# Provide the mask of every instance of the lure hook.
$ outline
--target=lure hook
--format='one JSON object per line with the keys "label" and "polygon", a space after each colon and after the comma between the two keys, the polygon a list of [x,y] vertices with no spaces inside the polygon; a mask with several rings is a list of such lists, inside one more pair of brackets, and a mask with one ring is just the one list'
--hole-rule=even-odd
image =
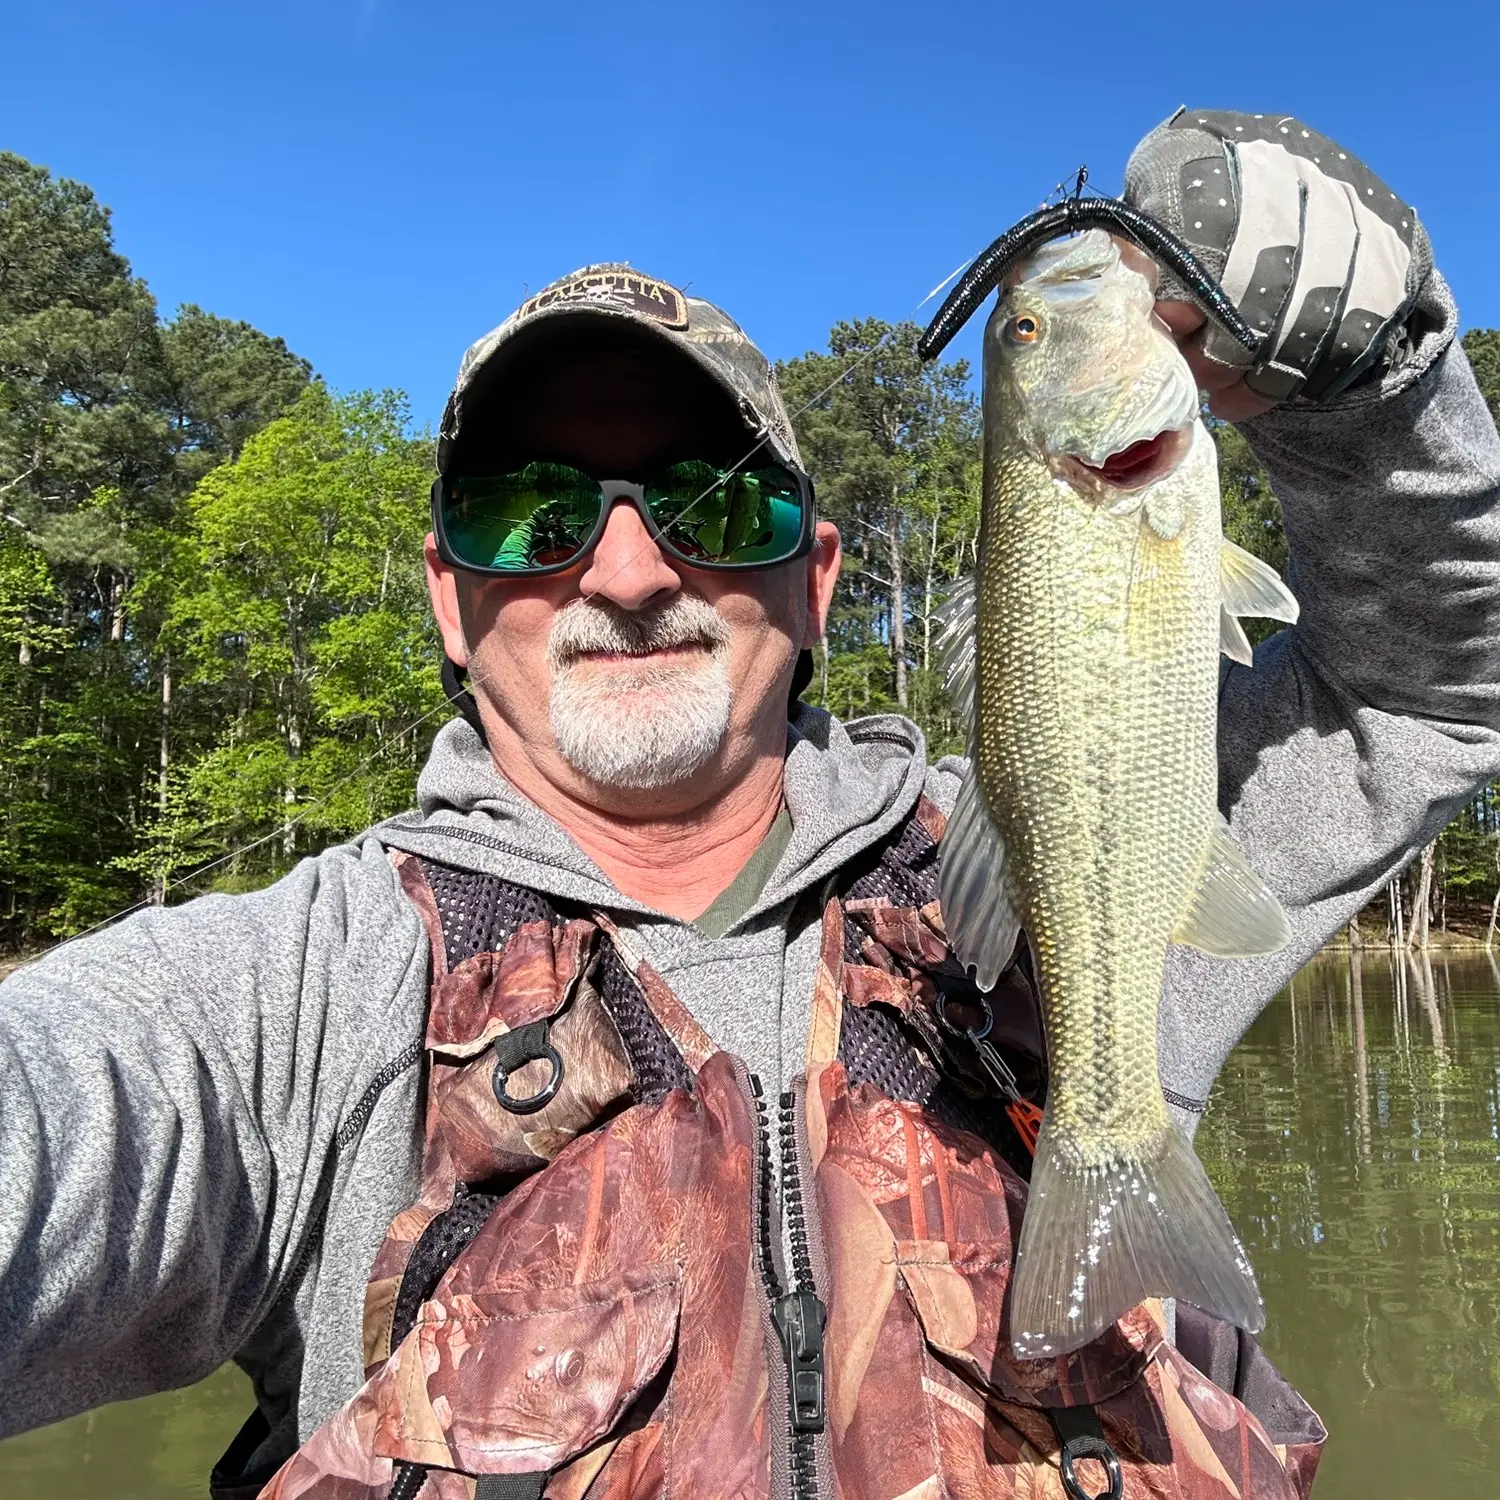
{"label": "lure hook", "polygon": [[1044,207],[1023,218],[985,249],[950,293],[918,342],[918,355],[924,360],[935,358],[1014,267],[1042,243],[1089,228],[1100,227],[1125,236],[1177,276],[1207,316],[1254,356],[1261,348],[1263,336],[1247,324],[1226,292],[1180,237],[1156,219],[1120,199],[1081,196],[1087,168],[1080,168],[1074,195],[1055,205]]}

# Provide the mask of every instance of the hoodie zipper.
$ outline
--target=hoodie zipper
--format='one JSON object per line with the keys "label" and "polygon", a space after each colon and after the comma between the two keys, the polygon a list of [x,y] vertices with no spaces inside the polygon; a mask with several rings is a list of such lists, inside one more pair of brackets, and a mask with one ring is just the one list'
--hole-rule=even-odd
{"label": "hoodie zipper", "polygon": [[777,1128],[781,1152],[782,1204],[790,1265],[788,1278],[783,1280],[774,1242],[773,1169],[769,1108],[759,1076],[750,1075],[749,1081],[755,1103],[760,1161],[759,1227],[761,1271],[786,1369],[789,1470],[792,1500],[817,1500],[819,1489],[817,1466],[817,1439],[826,1427],[826,1376],[823,1336],[828,1312],[815,1287],[798,1151],[795,1093],[787,1092],[780,1095]]}

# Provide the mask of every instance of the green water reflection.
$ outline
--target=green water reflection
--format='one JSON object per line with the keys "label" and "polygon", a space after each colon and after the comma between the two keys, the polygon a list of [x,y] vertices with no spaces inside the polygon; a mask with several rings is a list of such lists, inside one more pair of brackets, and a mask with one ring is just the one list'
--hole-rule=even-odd
{"label": "green water reflection", "polygon": [[[1332,1434],[1315,1492],[1316,1500],[1427,1500],[1431,1496],[1494,1494],[1500,1477],[1500,970],[1481,955],[1398,967],[1381,951],[1354,965],[1336,956],[1319,959],[1262,1016],[1228,1063],[1198,1137],[1199,1148],[1258,1269],[1271,1321],[1264,1340],[1276,1361],[1321,1412]],[[0,1444],[0,1495],[12,1500],[202,1500],[205,1475],[249,1409],[248,1387],[236,1371],[226,1370],[188,1391],[120,1405]]]}
{"label": "green water reflection", "polygon": [[1382,950],[1355,961],[1325,956],[1308,967],[1252,1028],[1220,1079],[1198,1137],[1200,1151],[1257,1268],[1268,1308],[1267,1350],[1320,1412],[1330,1432],[1315,1500],[1426,1500],[1432,1496],[1496,1494],[1500,1466],[1500,971],[1483,956],[1396,963]]}
{"label": "green water reflection", "polygon": [[231,1366],[189,1389],[114,1405],[0,1443],[0,1495],[6,1500],[206,1500],[208,1473],[254,1405],[247,1379]]}

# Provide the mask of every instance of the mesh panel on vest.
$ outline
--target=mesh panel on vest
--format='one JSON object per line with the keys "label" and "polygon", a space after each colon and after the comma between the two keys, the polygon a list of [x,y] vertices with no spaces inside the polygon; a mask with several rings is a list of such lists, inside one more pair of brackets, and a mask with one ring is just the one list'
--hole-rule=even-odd
{"label": "mesh panel on vest", "polygon": [[1011,1124],[999,1099],[973,1099],[935,1071],[899,1016],[879,1003],[863,1007],[845,1004],[838,1052],[851,1084],[867,1083],[890,1098],[918,1104],[943,1124],[974,1135],[1001,1154],[1023,1178],[1029,1177],[1030,1157]]}
{"label": "mesh panel on vest", "polygon": [[421,1304],[431,1295],[441,1277],[461,1252],[472,1240],[501,1199],[501,1195],[467,1190],[463,1184],[458,1184],[455,1202],[430,1222],[416,1243],[404,1269],[392,1315],[390,1340],[392,1350],[404,1339],[414,1325]]}
{"label": "mesh panel on vest", "polygon": [[[558,920],[557,908],[544,896],[491,874],[467,871],[423,859],[420,865],[436,900],[443,927],[445,950],[450,968],[479,952],[499,952],[519,927],[529,922]],[[675,1087],[691,1087],[691,1077],[684,1060],[648,1005],[613,944],[604,939],[599,945],[599,962],[594,978],[603,1003],[620,1033],[637,1080],[632,1093],[638,1102],[656,1103]]]}
{"label": "mesh panel on vest", "polygon": [[647,1004],[640,990],[611,941],[601,943],[599,961],[594,977],[603,1004],[613,1020],[628,1054],[637,1079],[632,1092],[639,1103],[657,1103],[674,1088],[691,1088],[691,1076],[679,1051]]}
{"label": "mesh panel on vest", "polygon": [[554,920],[555,912],[541,895],[492,875],[464,870],[422,859],[421,868],[435,897],[442,924],[447,961],[450,968],[478,953],[499,952],[519,927],[529,922]]}
{"label": "mesh panel on vest", "polygon": [[851,1082],[868,1083],[887,1096],[925,1106],[938,1085],[939,1075],[923,1058],[895,1014],[881,1005],[862,1007],[845,1004],[838,1052]]}
{"label": "mesh panel on vest", "polygon": [[895,906],[919,908],[935,898],[938,863],[938,845],[917,819],[910,819],[898,838],[883,845],[873,865],[863,870],[845,890],[845,899],[888,898]]}
{"label": "mesh panel on vest", "polygon": [[865,935],[863,930],[856,921],[850,920],[846,914],[843,931],[843,960],[845,964],[863,964],[868,961],[861,948],[861,944]]}

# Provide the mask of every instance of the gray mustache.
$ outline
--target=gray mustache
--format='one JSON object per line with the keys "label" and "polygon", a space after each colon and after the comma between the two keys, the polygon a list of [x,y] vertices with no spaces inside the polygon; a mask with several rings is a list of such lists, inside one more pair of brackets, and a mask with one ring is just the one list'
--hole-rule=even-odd
{"label": "gray mustache", "polygon": [[549,660],[554,667],[565,667],[579,656],[592,653],[645,654],[659,650],[696,645],[714,652],[730,645],[730,629],[709,603],[694,596],[680,595],[661,607],[631,612],[605,600],[575,600],[561,612],[551,628],[548,645]]}

